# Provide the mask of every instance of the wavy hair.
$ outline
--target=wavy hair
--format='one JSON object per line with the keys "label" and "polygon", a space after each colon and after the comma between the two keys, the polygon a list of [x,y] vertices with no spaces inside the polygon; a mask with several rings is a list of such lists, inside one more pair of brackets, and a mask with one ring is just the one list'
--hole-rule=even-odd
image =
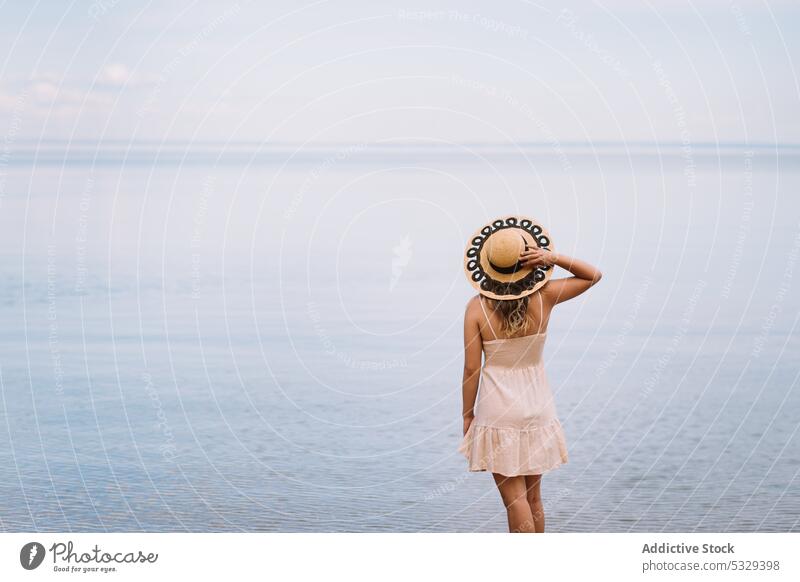
{"label": "wavy hair", "polygon": [[530,295],[518,299],[508,300],[493,300],[495,311],[501,316],[501,328],[504,333],[510,336],[514,336],[526,330],[530,322],[527,315],[529,300]]}
{"label": "wavy hair", "polygon": [[[520,298],[503,300],[491,299],[494,309],[501,316],[501,330],[509,336],[513,336],[525,331],[530,323],[530,321],[527,315],[530,295],[528,295]],[[516,283],[495,283],[490,290],[496,293],[516,293],[531,287],[536,283],[531,281],[526,284]]]}

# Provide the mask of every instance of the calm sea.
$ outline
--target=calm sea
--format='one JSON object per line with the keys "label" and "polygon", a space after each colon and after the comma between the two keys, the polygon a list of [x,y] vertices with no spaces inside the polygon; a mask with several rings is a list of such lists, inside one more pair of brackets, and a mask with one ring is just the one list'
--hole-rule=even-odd
{"label": "calm sea", "polygon": [[544,477],[543,492],[550,531],[800,531],[799,347],[800,150],[764,147],[565,145],[562,151],[534,143],[516,147],[363,144],[259,148],[254,144],[18,144],[0,167],[0,531],[504,531],[505,515],[490,474],[467,472],[460,444],[461,313],[471,293],[461,270],[461,253],[470,232],[494,215],[517,212],[534,215],[550,229],[556,248],[600,265],[605,279],[588,294],[558,307],[552,318],[544,357],[569,445],[569,463]]}

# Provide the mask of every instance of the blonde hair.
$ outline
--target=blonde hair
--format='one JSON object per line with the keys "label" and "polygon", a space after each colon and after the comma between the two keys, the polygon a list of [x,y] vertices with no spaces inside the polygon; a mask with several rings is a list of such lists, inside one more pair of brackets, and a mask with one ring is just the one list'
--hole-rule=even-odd
{"label": "blonde hair", "polygon": [[525,331],[530,323],[527,314],[530,295],[521,298],[509,300],[493,300],[494,310],[501,316],[501,329],[506,335],[513,336]]}

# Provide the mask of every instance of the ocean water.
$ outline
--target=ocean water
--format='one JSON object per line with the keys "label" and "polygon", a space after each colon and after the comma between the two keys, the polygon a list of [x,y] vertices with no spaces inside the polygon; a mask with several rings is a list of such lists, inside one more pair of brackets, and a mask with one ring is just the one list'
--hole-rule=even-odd
{"label": "ocean water", "polygon": [[800,152],[793,148],[637,147],[569,145],[557,156],[547,147],[330,145],[308,148],[169,144],[107,145],[19,144],[4,166],[0,202],[0,529],[4,531],[505,531],[505,514],[490,474],[468,472],[460,454],[461,315],[471,292],[462,272],[461,252],[471,232],[494,215],[517,212],[534,215],[549,228],[557,250],[587,259],[603,269],[604,280],[584,296],[555,308],[544,356],[569,446],[569,463],[544,477],[543,492],[549,531],[800,531],[799,347]]}

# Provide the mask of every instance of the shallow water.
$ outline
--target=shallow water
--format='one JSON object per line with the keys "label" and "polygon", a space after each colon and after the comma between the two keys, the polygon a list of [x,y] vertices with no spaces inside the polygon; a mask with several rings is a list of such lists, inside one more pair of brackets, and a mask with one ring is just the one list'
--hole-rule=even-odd
{"label": "shallow water", "polygon": [[570,462],[544,477],[543,492],[550,531],[800,531],[797,327],[800,216],[797,157],[732,150],[722,157],[698,155],[690,182],[681,156],[576,156],[570,169],[537,153],[526,161],[501,153],[475,160],[462,152],[432,155],[408,152],[310,152],[283,165],[280,152],[267,159],[200,160],[195,164],[101,161],[34,166],[23,159],[9,167],[0,222],[1,422],[0,431],[0,529],[7,531],[503,531],[506,519],[490,475],[465,473],[465,461],[456,451],[460,438],[461,316],[470,292],[459,263],[466,237],[486,217],[518,210],[534,215],[549,227],[557,249],[597,263],[605,273],[602,283],[583,297],[558,307],[551,320],[544,357],[568,441]]}

